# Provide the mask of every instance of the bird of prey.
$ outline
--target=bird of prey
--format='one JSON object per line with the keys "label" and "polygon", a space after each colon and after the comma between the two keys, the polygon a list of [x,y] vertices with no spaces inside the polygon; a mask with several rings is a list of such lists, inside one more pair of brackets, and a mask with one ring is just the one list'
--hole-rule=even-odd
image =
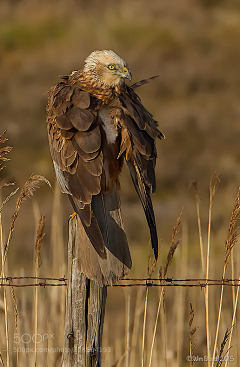
{"label": "bird of prey", "polygon": [[127,79],[131,81],[132,76],[127,64],[124,60],[111,50],[93,51],[85,60],[84,66],[79,71],[74,71],[69,75],[61,76],[61,81],[50,88],[47,109],[47,126],[50,149],[58,182],[62,192],[67,193],[74,209],[78,216],[79,243],[78,258],[80,270],[91,279],[103,284],[111,284],[126,274],[131,267],[131,259],[127,240],[122,221],[118,191],[120,187],[119,178],[124,160],[127,163],[134,185],[143,207],[150,231],[152,246],[156,260],[158,256],[158,240],[155,220],[151,197],[151,192],[155,193],[156,185],[155,176],[156,152],[155,139],[165,137],[158,129],[158,125],[151,114],[144,108],[139,97],[135,92],[136,88],[150,80],[143,80],[130,86],[125,83]]}

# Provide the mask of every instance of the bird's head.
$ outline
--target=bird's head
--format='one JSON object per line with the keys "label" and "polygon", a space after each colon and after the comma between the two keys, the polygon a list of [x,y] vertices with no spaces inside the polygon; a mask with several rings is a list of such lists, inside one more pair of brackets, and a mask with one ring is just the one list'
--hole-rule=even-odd
{"label": "bird's head", "polygon": [[110,50],[105,50],[101,51],[95,51],[90,54],[85,60],[84,71],[91,74],[93,78],[110,87],[119,86],[123,84],[125,79],[129,79],[131,82],[132,76],[130,70],[129,70],[126,62],[121,58],[117,54]]}

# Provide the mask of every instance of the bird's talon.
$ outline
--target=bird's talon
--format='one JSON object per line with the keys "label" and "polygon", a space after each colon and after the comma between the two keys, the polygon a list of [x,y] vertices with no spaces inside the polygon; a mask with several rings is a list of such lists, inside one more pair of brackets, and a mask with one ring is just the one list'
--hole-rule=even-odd
{"label": "bird's talon", "polygon": [[70,215],[69,220],[73,220],[76,216],[77,214],[75,211],[74,213]]}

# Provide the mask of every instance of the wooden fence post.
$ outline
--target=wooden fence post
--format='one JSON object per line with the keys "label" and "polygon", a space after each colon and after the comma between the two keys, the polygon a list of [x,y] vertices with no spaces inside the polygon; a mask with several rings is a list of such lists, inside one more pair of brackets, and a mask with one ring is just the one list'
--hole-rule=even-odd
{"label": "wooden fence post", "polygon": [[99,285],[93,281],[88,279],[84,274],[80,272],[77,262],[77,250],[79,238],[78,223],[77,217],[69,220],[68,264],[68,285],[66,311],[64,341],[64,349],[62,361],[62,366],[67,367],[97,367],[101,366],[101,345],[105,308],[107,293],[107,287]]}

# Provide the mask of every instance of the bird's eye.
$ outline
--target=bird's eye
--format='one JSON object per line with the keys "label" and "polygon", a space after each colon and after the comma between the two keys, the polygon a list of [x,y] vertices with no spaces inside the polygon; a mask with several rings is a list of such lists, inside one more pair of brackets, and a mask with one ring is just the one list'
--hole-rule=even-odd
{"label": "bird's eye", "polygon": [[108,64],[108,68],[111,70],[114,70],[115,69],[114,65],[110,64],[109,66]]}
{"label": "bird's eye", "polygon": [[128,71],[127,67],[124,67],[124,72],[127,73]]}

